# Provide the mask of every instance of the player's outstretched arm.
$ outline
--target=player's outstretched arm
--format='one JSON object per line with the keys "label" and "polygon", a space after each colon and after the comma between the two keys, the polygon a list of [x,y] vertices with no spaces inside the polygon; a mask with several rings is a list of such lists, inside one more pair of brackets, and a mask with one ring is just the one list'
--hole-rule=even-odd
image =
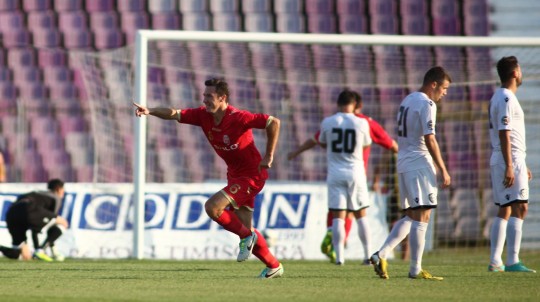
{"label": "player's outstretched arm", "polygon": [[135,110],[135,114],[138,118],[144,115],[150,115],[155,116],[162,119],[169,120],[178,120],[178,112],[176,109],[168,108],[149,108],[133,102],[133,104],[136,108]]}
{"label": "player's outstretched arm", "polygon": [[289,152],[287,158],[289,159],[287,160],[292,160],[305,151],[306,151],[313,148],[314,147],[318,144],[316,140],[313,138],[311,138],[307,140],[295,150],[291,152]]}
{"label": "player's outstretched arm", "polygon": [[434,162],[441,172],[443,181],[442,187],[445,188],[449,187],[451,183],[451,178],[446,168],[445,164],[441,155],[439,146],[435,137],[432,133],[424,136],[426,145],[430,154],[432,157]]}
{"label": "player's outstretched arm", "polygon": [[266,169],[271,168],[273,161],[273,157],[279,136],[280,128],[280,121],[277,117],[272,117],[272,119],[266,128],[267,139],[266,152],[259,165],[259,171],[264,168]]}

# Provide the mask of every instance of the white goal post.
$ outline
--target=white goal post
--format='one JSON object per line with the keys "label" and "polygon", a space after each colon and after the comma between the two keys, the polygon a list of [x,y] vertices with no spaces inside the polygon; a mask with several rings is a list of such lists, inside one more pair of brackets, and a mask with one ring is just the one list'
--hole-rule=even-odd
{"label": "white goal post", "polygon": [[[540,47],[540,38],[522,37],[492,37],[418,36],[368,35],[309,34],[228,32],[175,31],[155,30],[139,30],[136,35],[135,56],[135,102],[146,106],[148,68],[149,42],[154,41],[214,42],[245,43],[277,43],[319,45],[347,45],[370,46],[412,46],[433,47],[437,46],[464,47],[494,47],[498,48],[505,47],[511,48],[518,47],[523,48]],[[134,194],[133,198],[135,211],[134,228],[133,257],[139,259],[143,259],[144,241],[144,198],[146,178],[147,118],[135,118],[133,174]]]}

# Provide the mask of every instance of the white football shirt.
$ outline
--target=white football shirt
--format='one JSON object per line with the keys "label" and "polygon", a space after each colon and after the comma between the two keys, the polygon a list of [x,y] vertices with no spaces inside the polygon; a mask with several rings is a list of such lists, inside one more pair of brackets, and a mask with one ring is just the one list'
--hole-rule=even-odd
{"label": "white football shirt", "polygon": [[504,159],[502,155],[499,134],[499,130],[510,130],[510,138],[512,159],[524,159],[526,155],[525,124],[524,113],[520,104],[516,96],[511,90],[504,88],[498,88],[495,92],[490,101],[489,112],[489,131],[492,149],[492,153],[489,165],[504,164]]}
{"label": "white football shirt", "polygon": [[339,112],[324,119],[321,124],[321,130],[319,140],[322,144],[326,144],[328,164],[328,178],[347,178],[351,179],[355,176],[360,175],[365,175],[365,171],[363,159],[363,148],[371,144],[372,141],[370,135],[369,125],[366,119],[359,118],[352,113],[345,113]]}
{"label": "white football shirt", "polygon": [[399,147],[397,163],[397,172],[402,173],[415,170],[426,167],[432,167],[434,170],[433,160],[425,143],[424,135],[435,134],[436,116],[437,106],[425,93],[419,92],[413,92],[406,97],[400,105],[397,117],[398,123],[398,143]]}

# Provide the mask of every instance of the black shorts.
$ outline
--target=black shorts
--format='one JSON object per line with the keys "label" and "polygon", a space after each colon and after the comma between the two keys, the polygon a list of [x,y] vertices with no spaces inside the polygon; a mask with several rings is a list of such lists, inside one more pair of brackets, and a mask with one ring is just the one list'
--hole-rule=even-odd
{"label": "black shorts", "polygon": [[12,239],[12,243],[14,246],[18,246],[27,240],[26,234],[29,229],[39,232],[43,227],[53,219],[50,212],[42,208],[32,206],[32,204],[25,202],[15,202],[8,210],[6,214],[6,222],[9,233],[10,232]]}

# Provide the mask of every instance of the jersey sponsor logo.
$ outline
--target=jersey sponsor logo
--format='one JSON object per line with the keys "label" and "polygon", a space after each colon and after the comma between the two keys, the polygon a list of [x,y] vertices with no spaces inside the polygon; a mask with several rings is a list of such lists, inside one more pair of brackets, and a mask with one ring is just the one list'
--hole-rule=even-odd
{"label": "jersey sponsor logo", "polygon": [[221,132],[222,130],[220,128],[212,127],[212,131]]}
{"label": "jersey sponsor logo", "polygon": [[230,143],[230,139],[228,135],[224,135],[223,138],[223,143],[227,145],[231,144]]}
{"label": "jersey sponsor logo", "polygon": [[239,145],[240,144],[236,143],[234,144],[229,146],[225,146],[213,145],[213,146],[216,150],[231,151],[238,149]]}
{"label": "jersey sponsor logo", "polygon": [[507,116],[505,116],[501,118],[501,123],[504,125],[508,125],[509,123],[509,117]]}

